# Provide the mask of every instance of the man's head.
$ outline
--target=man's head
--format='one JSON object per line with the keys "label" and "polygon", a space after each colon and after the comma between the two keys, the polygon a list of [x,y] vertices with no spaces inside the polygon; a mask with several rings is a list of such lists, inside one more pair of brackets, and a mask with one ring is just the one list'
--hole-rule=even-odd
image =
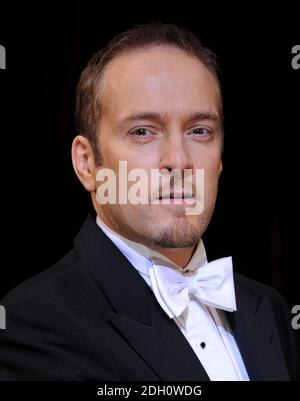
{"label": "man's head", "polygon": [[[72,154],[74,169],[85,188],[91,192],[94,206],[99,216],[111,227],[126,237],[152,247],[171,248],[191,247],[196,244],[209,223],[214,207],[217,193],[218,181],[222,168],[221,156],[222,152],[222,107],[220,87],[216,72],[215,58],[211,52],[203,47],[192,33],[170,25],[158,24],[142,25],[121,34],[110,42],[104,49],[94,55],[81,75],[77,90],[76,114],[78,135],[73,141]],[[168,171],[189,169],[193,172],[197,169],[204,169],[204,211],[199,215],[187,215],[185,211],[186,205],[162,204],[98,204],[96,197],[97,182],[96,176],[99,169],[108,168],[118,173],[120,159],[127,161],[128,171],[140,167],[150,176],[151,169]],[[133,183],[128,183],[129,190]]]}

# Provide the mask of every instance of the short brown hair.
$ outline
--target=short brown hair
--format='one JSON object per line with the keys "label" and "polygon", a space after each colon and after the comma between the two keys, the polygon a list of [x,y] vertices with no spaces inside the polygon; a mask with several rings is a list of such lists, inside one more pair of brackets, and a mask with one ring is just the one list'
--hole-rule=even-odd
{"label": "short brown hair", "polygon": [[151,23],[143,25],[138,25],[133,28],[119,34],[115,37],[103,48],[92,56],[81,74],[77,87],[76,96],[76,107],[75,111],[76,125],[77,132],[87,137],[91,143],[95,156],[95,161],[98,166],[101,162],[101,155],[98,148],[98,134],[102,110],[99,91],[101,79],[105,68],[112,59],[123,52],[138,49],[142,49],[158,45],[172,46],[178,48],[199,59],[211,73],[216,81],[220,96],[220,114],[222,122],[222,106],[220,82],[219,81],[215,54],[210,50],[203,46],[195,35],[190,31],[184,28],[180,28],[171,24],[157,23]]}

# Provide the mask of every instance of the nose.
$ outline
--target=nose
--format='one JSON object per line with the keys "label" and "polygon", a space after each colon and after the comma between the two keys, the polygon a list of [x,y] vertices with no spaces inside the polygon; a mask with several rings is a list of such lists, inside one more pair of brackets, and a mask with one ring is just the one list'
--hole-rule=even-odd
{"label": "nose", "polygon": [[165,142],[161,157],[160,164],[160,170],[165,169],[170,171],[174,169],[178,169],[182,170],[187,169],[192,169],[193,167],[192,161],[190,156],[189,151],[186,147],[186,144],[184,143],[184,139],[182,135],[169,135]]}

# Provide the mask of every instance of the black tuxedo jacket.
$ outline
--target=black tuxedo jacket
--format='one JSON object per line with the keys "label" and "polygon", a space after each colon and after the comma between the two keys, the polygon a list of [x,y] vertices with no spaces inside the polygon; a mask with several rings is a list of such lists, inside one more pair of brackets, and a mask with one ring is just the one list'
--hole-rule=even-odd
{"label": "black tuxedo jacket", "polygon": [[[0,380],[175,380],[204,381],[210,379],[187,341],[173,320],[169,319],[156,300],[151,290],[143,279],[106,235],[99,228],[92,216],[88,216],[74,242],[74,249],[55,265],[15,288],[0,303],[6,307],[6,330],[0,330]],[[226,313],[251,380],[293,380],[297,378],[296,346],[291,328],[291,314],[280,295],[271,288],[239,275],[235,275],[237,313]]]}

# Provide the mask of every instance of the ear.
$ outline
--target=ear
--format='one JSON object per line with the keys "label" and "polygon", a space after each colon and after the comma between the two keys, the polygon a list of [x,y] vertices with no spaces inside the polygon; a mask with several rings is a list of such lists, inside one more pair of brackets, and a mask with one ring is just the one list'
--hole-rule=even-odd
{"label": "ear", "polygon": [[96,187],[95,182],[96,172],[96,168],[93,149],[88,139],[81,135],[79,135],[74,138],[72,145],[72,159],[73,167],[77,176],[86,190],[90,192],[95,191]]}
{"label": "ear", "polygon": [[220,159],[218,168],[219,178],[221,174],[221,173],[223,169],[223,166],[222,159]]}

